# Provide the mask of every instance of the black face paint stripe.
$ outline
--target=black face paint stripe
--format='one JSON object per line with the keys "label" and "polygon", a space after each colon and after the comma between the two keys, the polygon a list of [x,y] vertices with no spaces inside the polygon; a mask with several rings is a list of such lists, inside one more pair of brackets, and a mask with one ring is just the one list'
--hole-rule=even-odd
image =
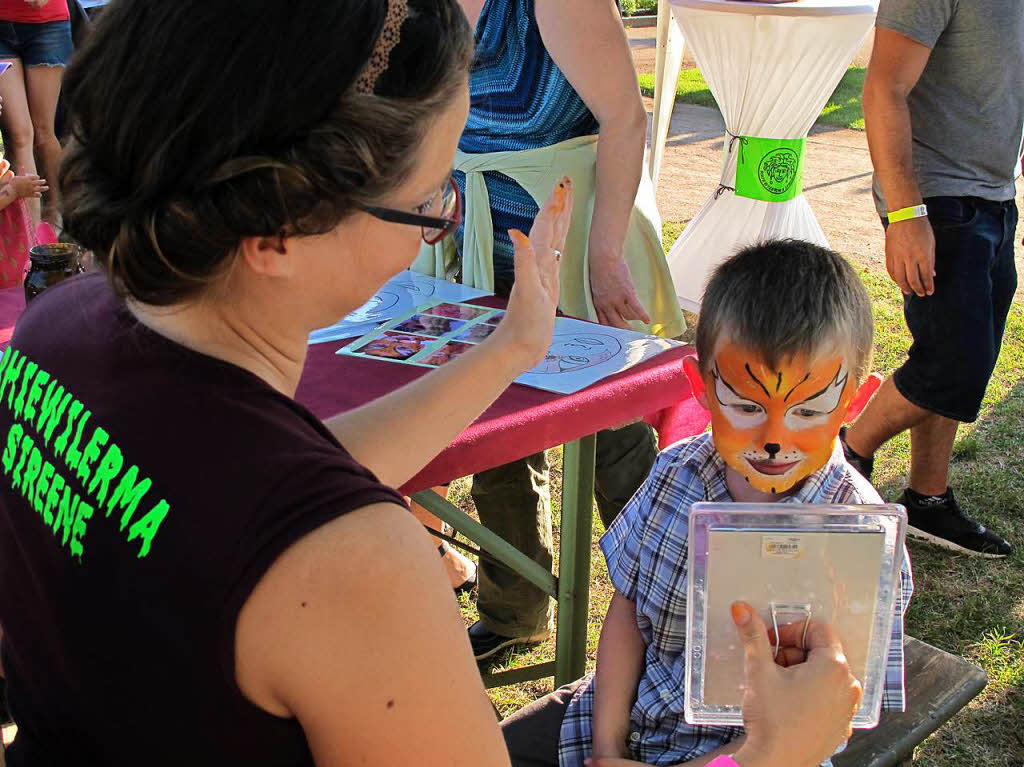
{"label": "black face paint stripe", "polygon": [[780,370],[777,374],[776,394],[778,393],[781,387],[782,380],[784,376]]}
{"label": "black face paint stripe", "polygon": [[[840,366],[833,378],[824,388],[807,397],[804,398],[803,402],[811,400],[823,394],[835,386],[839,386],[841,384],[844,389],[849,376],[844,377],[842,381],[839,381],[839,376],[842,371],[842,362]],[[828,412],[834,412],[835,408],[833,410]]]}
{"label": "black face paint stripe", "polygon": [[797,384],[793,386],[784,398],[784,402],[786,402],[796,389],[809,379],[810,373],[808,372]]}
{"label": "black face paint stripe", "polygon": [[754,374],[748,363],[745,363],[745,369],[746,371],[753,381],[757,383],[760,388],[764,391],[765,395],[770,398],[771,396],[767,389],[764,385]]}

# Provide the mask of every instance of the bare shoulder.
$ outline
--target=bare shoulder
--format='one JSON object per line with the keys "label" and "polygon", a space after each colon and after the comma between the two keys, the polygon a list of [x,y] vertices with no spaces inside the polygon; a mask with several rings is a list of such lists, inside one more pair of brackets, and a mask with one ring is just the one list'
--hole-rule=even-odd
{"label": "bare shoulder", "polygon": [[[503,743],[470,650],[465,628],[435,547],[408,510],[392,503],[374,504],[342,516],[310,533],[284,552],[256,586],[238,617],[235,642],[236,678],[243,693],[264,711],[299,720],[317,765],[361,764],[371,767],[395,764],[507,764]],[[454,752],[445,734],[453,731],[469,733]]]}

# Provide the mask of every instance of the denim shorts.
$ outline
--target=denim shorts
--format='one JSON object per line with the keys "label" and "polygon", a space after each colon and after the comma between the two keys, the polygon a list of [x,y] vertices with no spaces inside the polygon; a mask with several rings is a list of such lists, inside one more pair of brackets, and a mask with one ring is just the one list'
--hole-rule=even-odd
{"label": "denim shorts", "polygon": [[1017,285],[1014,245],[1018,212],[1014,201],[995,202],[972,197],[933,197],[925,199],[935,238],[935,289],[933,295],[921,298],[913,294],[904,297],[904,317],[913,339],[906,362],[893,374],[894,385],[906,399],[924,409],[961,422],[973,422],[977,418],[985,391],[999,354],[1006,321]]}
{"label": "denim shorts", "polygon": [[0,22],[0,60],[20,59],[24,67],[47,66],[67,66],[72,54],[72,43],[70,21],[54,21],[36,24],[13,22]]}

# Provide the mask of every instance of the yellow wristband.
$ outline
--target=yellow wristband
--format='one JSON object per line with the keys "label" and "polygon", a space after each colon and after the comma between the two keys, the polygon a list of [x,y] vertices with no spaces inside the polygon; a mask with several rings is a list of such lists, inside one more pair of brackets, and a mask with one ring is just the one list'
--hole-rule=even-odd
{"label": "yellow wristband", "polygon": [[889,224],[911,219],[923,217],[927,217],[927,207],[923,204],[907,207],[889,213],[887,219]]}

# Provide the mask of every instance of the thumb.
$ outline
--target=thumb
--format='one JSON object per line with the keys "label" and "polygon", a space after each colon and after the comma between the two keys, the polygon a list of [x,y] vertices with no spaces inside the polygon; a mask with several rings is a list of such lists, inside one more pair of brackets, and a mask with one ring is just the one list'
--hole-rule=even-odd
{"label": "thumb", "polygon": [[747,676],[749,678],[770,668],[774,667],[774,660],[772,656],[772,649],[767,637],[767,627],[750,605],[744,602],[737,601],[732,604],[731,611],[733,620],[744,647]]}

